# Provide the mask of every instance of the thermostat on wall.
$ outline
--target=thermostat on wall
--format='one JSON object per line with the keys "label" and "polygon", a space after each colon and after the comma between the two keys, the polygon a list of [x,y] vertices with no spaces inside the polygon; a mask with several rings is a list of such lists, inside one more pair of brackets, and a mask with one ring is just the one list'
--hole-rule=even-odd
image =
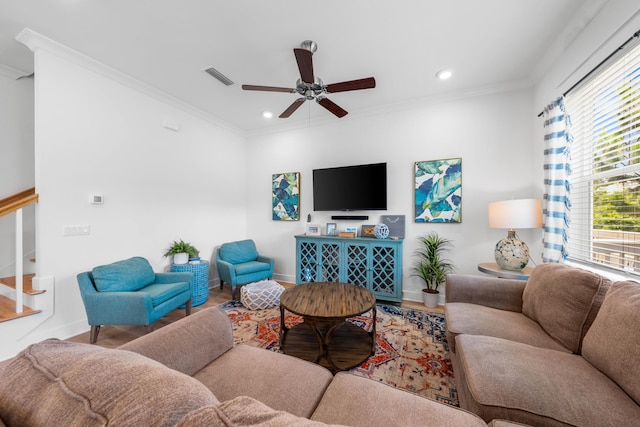
{"label": "thermostat on wall", "polygon": [[91,194],[90,197],[90,203],[93,204],[103,204],[104,202],[104,200],[103,195],[99,194]]}

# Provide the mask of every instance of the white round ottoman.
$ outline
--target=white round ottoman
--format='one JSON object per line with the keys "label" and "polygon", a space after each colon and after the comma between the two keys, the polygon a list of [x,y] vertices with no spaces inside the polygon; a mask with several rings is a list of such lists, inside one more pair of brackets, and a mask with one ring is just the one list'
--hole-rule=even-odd
{"label": "white round ottoman", "polygon": [[285,288],[276,282],[271,280],[265,280],[241,286],[241,303],[247,308],[253,310],[264,309],[280,305],[280,297]]}

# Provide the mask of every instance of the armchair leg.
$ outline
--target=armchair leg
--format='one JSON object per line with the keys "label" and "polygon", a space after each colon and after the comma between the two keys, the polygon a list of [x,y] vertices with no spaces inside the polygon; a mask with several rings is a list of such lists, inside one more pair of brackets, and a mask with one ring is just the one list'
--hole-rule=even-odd
{"label": "armchair leg", "polygon": [[192,301],[191,299],[187,301],[185,305],[185,317],[190,315],[192,310]]}
{"label": "armchair leg", "polygon": [[220,279],[220,290],[224,289],[223,288],[223,285],[224,283],[222,279]]}
{"label": "armchair leg", "polygon": [[147,326],[147,333],[153,332],[155,323],[153,323]]}
{"label": "armchair leg", "polygon": [[90,342],[91,344],[95,344],[97,340],[98,335],[100,330],[101,325],[92,325],[91,327],[90,338]]}
{"label": "armchair leg", "polygon": [[232,299],[235,300],[236,298],[236,285],[231,284],[233,285],[231,285],[232,289]]}

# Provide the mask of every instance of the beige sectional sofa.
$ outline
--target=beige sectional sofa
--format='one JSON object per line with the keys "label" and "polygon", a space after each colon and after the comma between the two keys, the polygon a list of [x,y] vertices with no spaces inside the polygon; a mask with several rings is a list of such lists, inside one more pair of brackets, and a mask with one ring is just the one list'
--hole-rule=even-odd
{"label": "beige sectional sofa", "polygon": [[560,264],[541,264],[534,269],[528,281],[522,281],[466,275],[451,275],[447,277],[445,314],[447,333],[461,407],[479,415],[485,420],[501,418],[538,426],[623,426],[640,424],[640,283],[629,281],[613,283],[597,274]]}
{"label": "beige sectional sofa", "polygon": [[38,426],[47,425],[82,426],[246,426],[317,426],[326,424],[360,426],[486,426],[485,422],[476,415],[348,373],[333,375],[325,368],[293,357],[245,345],[233,346],[231,321],[222,310],[210,307],[115,349],[110,349],[52,339],[34,344],[0,367],[0,425]]}

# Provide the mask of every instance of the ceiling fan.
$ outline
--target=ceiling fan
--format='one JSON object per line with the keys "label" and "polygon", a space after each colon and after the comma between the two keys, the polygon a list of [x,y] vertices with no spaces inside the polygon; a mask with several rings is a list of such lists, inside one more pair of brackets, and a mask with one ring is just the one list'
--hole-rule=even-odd
{"label": "ceiling fan", "polygon": [[302,42],[300,48],[293,48],[300,74],[300,79],[298,79],[295,88],[288,88],[267,86],[247,85],[242,85],[243,90],[293,93],[297,93],[302,96],[294,101],[279,117],[282,118],[287,118],[301,106],[307,100],[316,100],[319,104],[339,118],[344,117],[348,112],[326,97],[323,93],[332,93],[373,88],[376,86],[375,79],[371,77],[360,79],[325,85],[319,77],[314,76],[312,56],[317,49],[317,44],[313,41],[307,40]]}

